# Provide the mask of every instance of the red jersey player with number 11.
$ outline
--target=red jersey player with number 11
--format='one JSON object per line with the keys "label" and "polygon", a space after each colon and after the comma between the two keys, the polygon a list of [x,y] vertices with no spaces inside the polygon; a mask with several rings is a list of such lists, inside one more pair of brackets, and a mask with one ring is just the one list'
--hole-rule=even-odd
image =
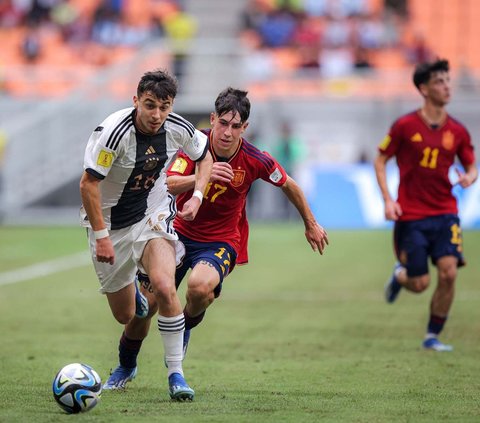
{"label": "red jersey player with number 11", "polygon": [[[209,182],[204,193],[194,191],[194,178],[196,163],[181,152],[168,171],[167,183],[170,193],[177,195],[177,208],[182,210],[182,205],[193,195],[203,200],[194,221],[190,222],[177,216],[173,225],[187,253],[177,268],[175,276],[177,287],[189,269],[192,269],[187,281],[186,304],[184,309],[185,319],[184,354],[190,337],[190,330],[201,322],[207,308],[220,293],[224,279],[233,269],[236,264],[247,263],[248,224],[245,209],[247,195],[254,180],[261,179],[280,188],[299,212],[305,225],[305,236],[312,249],[322,254],[328,242],[326,231],[317,222],[300,187],[268,153],[261,151],[242,137],[248,125],[250,102],[245,91],[228,88],[219,94],[215,102],[215,112],[210,115],[211,130],[203,131],[209,136],[209,147],[214,160]],[[149,316],[145,319],[135,318],[127,325],[120,341],[119,352],[120,368],[136,368],[141,343],[147,335],[150,324],[150,317],[155,313],[156,305],[150,300],[152,292],[148,279],[140,274],[139,276],[150,304]]]}
{"label": "red jersey player with number 11", "polygon": [[[447,114],[445,107],[450,98],[449,64],[445,59],[417,65],[413,77],[414,84],[425,100],[422,108],[399,118],[392,126],[389,133],[379,147],[379,153],[375,161],[376,177],[385,202],[385,215],[387,219],[395,221],[394,242],[398,262],[392,275],[385,287],[386,302],[393,303],[402,288],[418,293],[423,292],[429,285],[428,257],[436,265],[438,272],[438,282],[430,304],[430,317],[425,338],[422,345],[426,349],[437,351],[451,351],[452,347],[439,341],[438,336],[444,327],[453,299],[457,268],[463,265],[462,240],[456,200],[452,193],[452,185],[449,179],[449,170],[457,156],[465,170],[465,174],[457,170],[458,184],[465,188],[471,185],[477,178],[477,169],[470,135],[464,126]],[[386,163],[394,155],[396,159],[400,175],[398,198],[395,202],[389,194],[386,177]]]}

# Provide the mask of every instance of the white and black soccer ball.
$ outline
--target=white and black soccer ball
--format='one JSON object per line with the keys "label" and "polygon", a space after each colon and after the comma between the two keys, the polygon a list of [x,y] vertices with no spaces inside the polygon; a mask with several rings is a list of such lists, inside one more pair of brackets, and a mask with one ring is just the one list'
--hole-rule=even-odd
{"label": "white and black soccer ball", "polygon": [[65,366],[57,373],[53,381],[53,394],[54,398],[60,407],[68,413],[73,414],[90,410],[99,402],[102,389],[102,384],[101,379],[96,371],[91,367],[85,364],[73,363]]}

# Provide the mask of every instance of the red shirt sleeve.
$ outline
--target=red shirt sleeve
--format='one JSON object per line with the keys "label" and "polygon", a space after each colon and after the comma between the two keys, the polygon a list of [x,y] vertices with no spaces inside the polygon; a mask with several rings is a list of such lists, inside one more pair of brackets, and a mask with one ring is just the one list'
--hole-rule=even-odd
{"label": "red shirt sleeve", "polygon": [[381,142],[378,147],[378,151],[383,154],[387,155],[389,157],[395,155],[400,145],[400,142],[402,138],[402,121],[403,120],[399,119],[392,125],[388,133]]}
{"label": "red shirt sleeve", "polygon": [[472,144],[470,134],[466,128],[462,127],[463,131],[462,138],[457,154],[463,166],[472,165],[475,161],[474,148]]}
{"label": "red shirt sleeve", "polygon": [[175,160],[167,170],[167,176],[178,175],[192,175],[195,171],[195,164],[184,152],[179,152]]}
{"label": "red shirt sleeve", "polygon": [[259,175],[261,179],[269,183],[278,187],[283,186],[286,181],[288,176],[286,172],[280,164],[267,152],[263,151],[263,157],[260,175]]}

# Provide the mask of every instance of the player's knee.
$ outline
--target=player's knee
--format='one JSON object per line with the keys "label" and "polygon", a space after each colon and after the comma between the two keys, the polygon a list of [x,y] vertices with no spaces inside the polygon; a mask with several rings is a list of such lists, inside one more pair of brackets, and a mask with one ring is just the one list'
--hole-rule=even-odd
{"label": "player's knee", "polygon": [[152,288],[156,303],[160,301],[164,304],[169,304],[173,302],[177,295],[174,280],[173,278],[164,277],[154,278],[150,277],[151,286]]}
{"label": "player's knee", "polygon": [[210,298],[211,296],[213,301],[213,292],[207,287],[209,286],[201,285],[196,285],[194,286],[190,286],[188,287],[188,291],[189,297],[195,300],[206,300]]}
{"label": "player's knee", "polygon": [[438,277],[440,285],[444,284],[449,286],[453,286],[457,276],[458,264],[458,259],[451,256],[439,258],[436,264],[437,265]]}
{"label": "player's knee", "polygon": [[457,276],[457,268],[454,266],[447,267],[449,268],[439,270],[439,278],[440,282],[450,286],[453,286]]}
{"label": "player's knee", "polygon": [[128,324],[133,318],[135,314],[135,310],[116,310],[113,314],[115,319],[121,324],[124,325]]}
{"label": "player's knee", "polygon": [[197,302],[206,302],[211,303],[214,299],[214,295],[213,291],[209,288],[208,284],[197,281],[189,281],[187,295],[190,301]]}
{"label": "player's knee", "polygon": [[412,281],[411,286],[411,290],[416,293],[420,293],[425,291],[428,288],[430,281],[429,275],[423,275],[425,276],[417,277]]}

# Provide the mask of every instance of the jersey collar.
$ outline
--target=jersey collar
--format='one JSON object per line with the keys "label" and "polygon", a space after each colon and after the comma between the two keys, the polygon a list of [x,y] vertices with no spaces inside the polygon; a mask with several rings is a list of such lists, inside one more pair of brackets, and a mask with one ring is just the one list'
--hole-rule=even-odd
{"label": "jersey collar", "polygon": [[421,120],[429,129],[438,130],[442,128],[446,123],[448,119],[448,114],[447,112],[442,120],[442,121],[435,125],[433,125],[427,120],[422,112],[422,109],[417,109],[417,114]]}

